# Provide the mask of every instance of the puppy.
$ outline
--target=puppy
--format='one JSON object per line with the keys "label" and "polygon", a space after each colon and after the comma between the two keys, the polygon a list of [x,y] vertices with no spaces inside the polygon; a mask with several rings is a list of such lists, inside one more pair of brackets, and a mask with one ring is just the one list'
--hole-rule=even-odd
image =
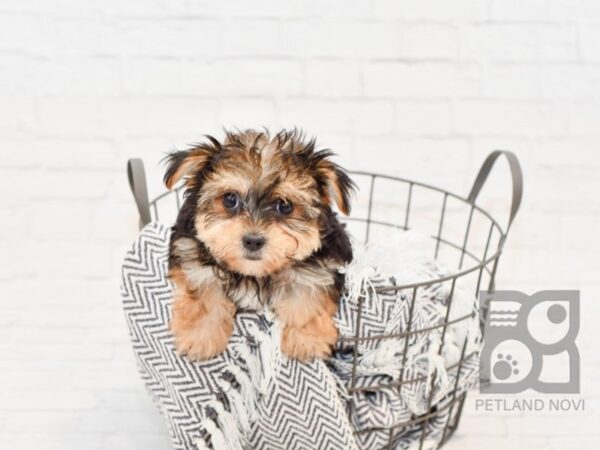
{"label": "puppy", "polygon": [[339,334],[333,320],[344,279],[338,269],[353,258],[349,236],[331,208],[333,202],[346,215],[350,210],[350,196],[355,186],[344,170],[330,160],[330,150],[315,150],[315,140],[306,140],[300,131],[283,131],[271,136],[265,131],[227,132],[222,143],[212,137],[188,150],[174,152],[167,156],[166,186],[170,189],[181,179],[186,180],[184,200],[171,234],[169,261],[169,275],[175,287],[171,326],[178,352],[193,360],[207,359],[224,352],[233,329],[237,309],[258,309],[267,303],[283,324],[281,347],[286,356],[304,361],[328,356]]}

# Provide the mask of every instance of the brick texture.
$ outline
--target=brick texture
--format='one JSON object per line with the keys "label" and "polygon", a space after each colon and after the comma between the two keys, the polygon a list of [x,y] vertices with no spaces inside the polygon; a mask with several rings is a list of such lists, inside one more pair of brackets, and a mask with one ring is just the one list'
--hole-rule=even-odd
{"label": "brick texture", "polygon": [[[465,194],[486,153],[495,148],[511,148],[522,159],[527,191],[498,273],[498,286],[531,291],[553,288],[582,289],[582,329],[578,340],[582,353],[582,383],[587,412],[550,417],[540,413],[476,413],[469,398],[458,434],[447,449],[529,449],[598,448],[600,443],[598,329],[598,266],[600,215],[600,3],[596,0],[329,0],[119,1],[28,0],[0,3],[0,256],[0,447],[9,449],[110,450],[170,448],[165,429],[138,378],[119,304],[119,262],[136,232],[137,217],[126,183],[125,164],[128,157],[144,157],[152,196],[161,191],[159,162],[166,152],[196,140],[206,133],[220,135],[222,126],[301,126],[339,154],[339,161],[349,167],[399,175],[436,184]],[[509,172],[503,164],[490,181],[486,205],[505,215]]]}

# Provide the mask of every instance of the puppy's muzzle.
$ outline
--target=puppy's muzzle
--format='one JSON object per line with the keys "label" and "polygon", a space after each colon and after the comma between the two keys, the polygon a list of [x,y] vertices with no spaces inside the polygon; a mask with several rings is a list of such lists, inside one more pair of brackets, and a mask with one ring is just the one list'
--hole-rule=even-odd
{"label": "puppy's muzzle", "polygon": [[258,257],[257,253],[263,248],[266,241],[266,238],[263,236],[255,234],[246,234],[242,239],[242,243],[244,248],[249,254],[249,256],[253,256]]}

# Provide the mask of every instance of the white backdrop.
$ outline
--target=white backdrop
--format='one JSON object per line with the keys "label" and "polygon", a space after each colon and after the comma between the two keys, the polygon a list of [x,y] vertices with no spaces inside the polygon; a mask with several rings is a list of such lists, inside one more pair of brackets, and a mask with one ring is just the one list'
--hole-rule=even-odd
{"label": "white backdrop", "polygon": [[[430,182],[465,195],[485,155],[494,148],[510,148],[520,157],[525,173],[525,198],[499,270],[498,287],[531,291],[555,288],[582,289],[582,327],[578,341],[582,357],[582,387],[586,413],[475,413],[473,397],[469,398],[459,432],[447,449],[533,449],[598,448],[600,380],[598,254],[600,223],[600,3],[596,0],[335,0],[250,1],[154,0],[146,1],[2,0],[0,4],[0,447],[8,449],[105,450],[170,448],[164,427],[138,379],[119,302],[119,262],[136,232],[137,216],[126,184],[125,161],[134,155],[145,159],[152,194],[159,193],[162,168],[157,165],[164,153],[200,139],[205,132],[221,136],[222,126],[301,126],[339,154],[339,161],[346,167],[395,174]],[[490,181],[487,205],[505,214],[509,174],[504,163]]]}

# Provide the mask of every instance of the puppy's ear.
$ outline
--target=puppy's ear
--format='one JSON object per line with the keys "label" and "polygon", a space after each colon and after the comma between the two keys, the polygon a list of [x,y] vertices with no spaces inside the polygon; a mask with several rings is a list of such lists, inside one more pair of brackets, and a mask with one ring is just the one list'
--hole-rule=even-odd
{"label": "puppy's ear", "polygon": [[165,158],[167,167],[164,177],[164,183],[168,189],[172,189],[175,184],[184,177],[193,173],[197,173],[204,169],[215,153],[219,151],[221,147],[219,143],[213,138],[209,137],[210,144],[200,144],[193,148],[183,151],[176,151],[171,153]]}
{"label": "puppy's ear", "polygon": [[350,200],[355,189],[355,185],[343,168],[328,160],[322,160],[319,169],[320,174],[324,180],[328,191],[326,194],[327,199],[330,204],[331,197],[338,207],[345,215],[349,215],[351,209]]}

